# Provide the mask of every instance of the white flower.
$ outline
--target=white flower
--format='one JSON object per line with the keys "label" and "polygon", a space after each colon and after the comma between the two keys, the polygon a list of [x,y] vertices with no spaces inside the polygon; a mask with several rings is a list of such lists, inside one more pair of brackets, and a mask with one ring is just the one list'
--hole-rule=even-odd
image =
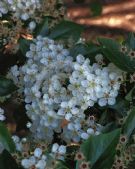
{"label": "white flower", "polygon": [[98,54],[95,56],[95,60],[98,62],[96,63],[103,64],[103,55],[102,54]]}
{"label": "white flower", "polygon": [[114,98],[108,98],[108,104],[110,105],[114,105],[116,103],[116,99]]}
{"label": "white flower", "polygon": [[30,30],[34,30],[36,27],[36,23],[33,21],[32,20],[29,24],[29,28]]}
{"label": "white flower", "polygon": [[19,143],[20,139],[18,136],[14,135],[13,137],[12,135],[12,138],[15,143]]}
{"label": "white flower", "polygon": [[30,166],[32,166],[36,164],[36,158],[33,156],[32,155],[29,159]]}
{"label": "white flower", "polygon": [[66,152],[66,146],[62,145],[59,146],[57,143],[54,143],[52,147],[52,153],[57,153],[61,155],[64,155]]}
{"label": "white flower", "polygon": [[2,114],[0,114],[0,121],[4,121],[6,119],[4,115]]}
{"label": "white flower", "polygon": [[54,143],[52,147],[52,151],[53,153],[57,153],[59,146],[57,143]]}
{"label": "white flower", "polygon": [[101,132],[97,131],[96,130],[95,135],[99,135],[100,133]]}
{"label": "white flower", "polygon": [[33,123],[29,122],[26,124],[27,128],[29,128],[33,125],[31,124]]}
{"label": "white flower", "polygon": [[45,169],[46,165],[46,161],[42,160],[39,160],[37,164],[36,163],[36,168],[39,169]]}
{"label": "white flower", "polygon": [[34,151],[34,156],[38,158],[40,158],[40,157],[42,154],[42,149],[38,148],[37,147]]}
{"label": "white flower", "polygon": [[84,140],[88,139],[89,135],[88,134],[83,132],[81,135],[81,138],[85,139]]}
{"label": "white flower", "polygon": [[64,155],[62,154],[66,154],[66,146],[62,145],[60,147],[59,145],[58,153]]}
{"label": "white flower", "polygon": [[87,131],[88,134],[93,135],[94,133],[94,129],[90,128],[88,128]]}
{"label": "white flower", "polygon": [[23,159],[21,162],[21,164],[24,168],[29,169],[30,165],[30,163],[28,159]]}
{"label": "white flower", "polygon": [[71,120],[72,116],[72,114],[70,113],[68,113],[65,115],[65,119],[69,121]]}
{"label": "white flower", "polygon": [[0,121],[4,121],[6,118],[4,115],[4,111],[1,107],[0,110]]}
{"label": "white flower", "polygon": [[106,106],[107,102],[108,101],[104,98],[100,98],[102,99],[99,99],[98,103],[101,107]]}
{"label": "white flower", "polygon": [[82,55],[78,55],[76,59],[76,60],[79,64],[83,64],[85,60],[84,56]]}

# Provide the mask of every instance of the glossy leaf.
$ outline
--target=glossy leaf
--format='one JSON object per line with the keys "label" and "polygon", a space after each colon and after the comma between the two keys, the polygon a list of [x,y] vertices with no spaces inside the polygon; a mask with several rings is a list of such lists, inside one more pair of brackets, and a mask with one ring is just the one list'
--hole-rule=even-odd
{"label": "glossy leaf", "polygon": [[120,135],[120,129],[118,129],[106,134],[101,134],[97,136],[92,136],[86,141],[81,145],[81,150],[85,156],[87,161],[90,161],[90,163],[92,167],[92,169],[101,169],[105,168],[110,169],[112,165],[116,151],[115,149],[118,143]]}
{"label": "glossy leaf", "polygon": [[125,42],[126,45],[130,47],[129,48],[133,49],[134,51],[135,49],[135,37],[133,33],[130,33],[126,41]]}
{"label": "glossy leaf", "polygon": [[55,26],[53,30],[51,32],[49,36],[50,38],[55,39],[69,39],[67,38],[71,37],[76,41],[79,39],[81,34],[83,30],[83,26],[80,25],[70,21],[62,21],[62,22]]}
{"label": "glossy leaf", "polygon": [[94,54],[95,53],[99,51],[100,49],[100,47],[99,47],[94,44],[91,43],[89,44],[84,45],[86,44],[77,44],[72,48],[70,49],[70,53],[72,57],[75,57],[79,54],[81,54],[85,56],[86,55]]}
{"label": "glossy leaf", "polygon": [[0,96],[5,96],[10,94],[16,90],[17,88],[13,82],[13,81],[2,76],[0,76]]}
{"label": "glossy leaf", "polygon": [[10,134],[9,133],[6,127],[3,123],[0,123],[0,142],[3,144],[4,148],[10,152],[14,152],[15,150],[15,146]]}
{"label": "glossy leaf", "polygon": [[114,122],[110,122],[112,123],[109,123],[105,126],[103,127],[102,132],[103,133],[107,133],[112,131],[116,129],[117,127],[117,126]]}
{"label": "glossy leaf", "polygon": [[116,65],[119,68],[124,71],[129,72],[134,72],[135,70],[135,60],[130,59],[130,57],[125,54],[121,52],[120,51],[120,44],[115,41],[111,39],[101,38],[99,38],[98,41],[101,44],[102,48],[102,52],[106,58]]}
{"label": "glossy leaf", "polygon": [[135,107],[133,107],[128,116],[123,126],[122,133],[123,131],[123,134],[127,135],[129,138],[135,128]]}

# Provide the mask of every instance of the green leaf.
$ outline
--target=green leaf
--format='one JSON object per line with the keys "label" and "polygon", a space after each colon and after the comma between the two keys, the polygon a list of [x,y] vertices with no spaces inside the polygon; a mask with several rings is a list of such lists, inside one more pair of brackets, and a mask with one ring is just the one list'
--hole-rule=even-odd
{"label": "green leaf", "polygon": [[120,51],[120,44],[115,41],[111,39],[101,38],[99,38],[98,41],[101,45],[102,47],[101,51],[102,49],[102,52],[106,58],[116,65],[117,67],[124,71],[129,72],[134,72],[135,70],[135,60],[130,59],[130,57],[125,54],[121,52]]}
{"label": "green leaf", "polygon": [[126,100],[128,101],[132,101],[133,97],[133,93],[135,89],[135,86],[134,86],[125,97]]}
{"label": "green leaf", "polygon": [[99,1],[95,0],[96,1],[91,2],[90,6],[90,10],[91,10],[93,16],[97,16],[101,15],[102,11],[102,5]]}
{"label": "green leaf", "polygon": [[127,137],[131,137],[130,136],[135,128],[135,107],[133,107],[128,116],[123,126],[122,131],[123,134],[127,135]]}
{"label": "green leaf", "polygon": [[125,44],[131,48],[131,49],[135,50],[135,37],[133,33],[130,33],[126,41],[125,40]]}
{"label": "green leaf", "polygon": [[49,36],[50,38],[55,39],[69,39],[67,38],[71,37],[76,41],[79,39],[81,34],[83,30],[83,26],[80,25],[70,21],[64,21],[60,22],[58,25],[57,24],[51,32]]}
{"label": "green leaf", "polygon": [[118,143],[120,135],[120,129],[118,129],[106,134],[101,134],[97,136],[92,136],[81,145],[81,150],[85,156],[87,161],[90,161],[90,163],[92,167],[92,169],[110,169],[113,163],[114,158],[116,151],[115,149]]}
{"label": "green leaf", "polygon": [[75,57],[79,54],[81,54],[85,56],[86,55],[93,54],[99,51],[100,49],[101,48],[97,46],[94,44],[90,43],[88,44],[77,44],[74,46],[72,46],[74,47],[70,49],[70,53],[72,57]]}
{"label": "green leaf", "polygon": [[128,111],[130,104],[129,102],[123,99],[117,99],[117,101],[115,105],[109,106],[108,107],[117,111],[120,115],[125,116],[127,111]]}
{"label": "green leaf", "polygon": [[49,19],[48,17],[45,17],[42,22],[42,23],[38,25],[34,32],[36,33],[34,33],[36,37],[38,35],[46,36],[49,32],[49,27],[48,23]]}
{"label": "green leaf", "polygon": [[8,151],[4,150],[2,153],[1,155],[0,153],[0,169],[24,169],[22,167],[18,166],[16,162],[13,157],[12,157]]}
{"label": "green leaf", "polygon": [[28,39],[21,38],[19,41],[20,50],[23,55],[25,56],[27,51],[29,51],[29,48],[32,41],[30,40],[26,40]]}
{"label": "green leaf", "polygon": [[0,76],[0,96],[5,96],[10,94],[16,90],[18,88],[14,85],[13,81],[2,76]]}
{"label": "green leaf", "polygon": [[69,169],[65,164],[63,161],[59,160],[58,162],[57,160],[57,164],[55,168],[56,169]]}
{"label": "green leaf", "polygon": [[0,142],[3,144],[4,148],[10,152],[14,152],[15,150],[15,145],[11,137],[11,136],[6,127],[3,123],[0,122]]}
{"label": "green leaf", "polygon": [[110,122],[112,123],[109,123],[105,126],[103,127],[102,132],[103,133],[107,133],[112,131],[116,129],[117,127],[115,123],[114,122]]}

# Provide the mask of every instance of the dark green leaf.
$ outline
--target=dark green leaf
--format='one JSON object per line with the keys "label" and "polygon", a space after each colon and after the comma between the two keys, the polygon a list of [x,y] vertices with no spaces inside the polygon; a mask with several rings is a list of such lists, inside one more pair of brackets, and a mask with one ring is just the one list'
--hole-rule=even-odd
{"label": "dark green leaf", "polygon": [[123,129],[122,130],[123,134],[127,135],[129,138],[135,128],[135,107],[133,107],[128,116],[125,123],[124,122]]}
{"label": "dark green leaf", "polygon": [[90,163],[92,167],[92,169],[106,169],[107,166],[107,169],[110,169],[112,165],[116,151],[115,149],[118,143],[120,135],[120,129],[118,129],[116,130],[106,134],[101,134],[97,136],[92,136],[86,141],[81,145],[81,150],[85,156],[87,161],[90,161]]}
{"label": "dark green leaf", "polygon": [[57,160],[57,164],[55,168],[56,169],[69,169],[65,164],[64,162],[59,160],[58,162]]}
{"label": "dark green leaf", "polygon": [[117,99],[117,101],[115,105],[109,106],[108,107],[117,111],[121,116],[125,116],[128,109],[130,105],[129,102],[123,99]]}
{"label": "dark green leaf", "polygon": [[103,133],[107,133],[112,131],[116,129],[117,127],[115,123],[113,122],[110,123],[103,127],[102,132]]}
{"label": "dark green leaf", "polygon": [[126,100],[128,101],[132,101],[133,95],[133,93],[135,89],[135,87],[133,87],[125,97]]}
{"label": "dark green leaf", "polygon": [[135,37],[133,33],[130,33],[126,41],[125,40],[125,44],[131,48],[131,49],[135,50]]}
{"label": "dark green leaf", "polygon": [[45,17],[42,22],[42,23],[38,25],[34,32],[35,32],[35,36],[39,35],[46,36],[49,32],[49,27],[48,22],[49,18],[47,17]]}
{"label": "dark green leaf", "polygon": [[4,77],[0,76],[0,96],[5,96],[10,94],[16,90],[18,88],[14,85],[13,81]]}
{"label": "dark green leaf", "polygon": [[4,150],[2,154],[0,154],[0,169],[23,169],[23,168],[18,166],[16,162],[11,155],[10,155],[8,151]]}
{"label": "dark green leaf", "polygon": [[7,129],[3,123],[0,123],[0,142],[3,144],[4,148],[10,152],[14,152],[15,150],[15,146],[10,134],[9,133]]}
{"label": "dark green leaf", "polygon": [[102,11],[102,5],[99,1],[95,0],[96,1],[91,2],[90,6],[90,10],[91,10],[93,16],[97,16],[101,15]]}
{"label": "dark green leaf", "polygon": [[101,45],[102,47],[102,51],[105,57],[113,63],[122,70],[128,72],[134,72],[135,70],[135,60],[130,59],[130,57],[125,54],[121,52],[120,51],[120,47],[119,43],[118,43],[115,41],[111,39],[101,38],[99,38],[98,41]]}
{"label": "dark green leaf", "polygon": [[91,43],[89,44],[84,45],[86,44],[78,44],[74,46],[72,46],[74,47],[70,49],[70,53],[72,57],[75,57],[79,54],[81,54],[85,56],[86,55],[93,54],[99,51],[100,49],[100,47],[99,47],[94,44]]}
{"label": "dark green leaf", "polygon": [[33,41],[29,40],[26,39],[22,38],[21,38],[19,41],[20,50],[23,55],[25,56],[27,51],[29,51],[30,43]]}
{"label": "dark green leaf", "polygon": [[71,37],[76,41],[79,39],[81,34],[83,30],[83,26],[80,25],[70,21],[62,21],[62,22],[55,26],[55,27],[51,32],[49,36],[50,38],[55,39],[69,39],[67,38]]}

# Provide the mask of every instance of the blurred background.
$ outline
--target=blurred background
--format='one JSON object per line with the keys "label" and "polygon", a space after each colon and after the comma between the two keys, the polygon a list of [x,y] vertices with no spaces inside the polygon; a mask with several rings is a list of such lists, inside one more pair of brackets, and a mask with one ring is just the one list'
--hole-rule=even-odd
{"label": "blurred background", "polygon": [[66,6],[67,7],[68,17],[72,20],[80,24],[85,25],[86,30],[84,36],[88,39],[94,39],[98,36],[104,36],[111,37],[115,38],[119,40],[122,40],[124,36],[126,36],[128,32],[135,32],[135,0],[65,0]]}

